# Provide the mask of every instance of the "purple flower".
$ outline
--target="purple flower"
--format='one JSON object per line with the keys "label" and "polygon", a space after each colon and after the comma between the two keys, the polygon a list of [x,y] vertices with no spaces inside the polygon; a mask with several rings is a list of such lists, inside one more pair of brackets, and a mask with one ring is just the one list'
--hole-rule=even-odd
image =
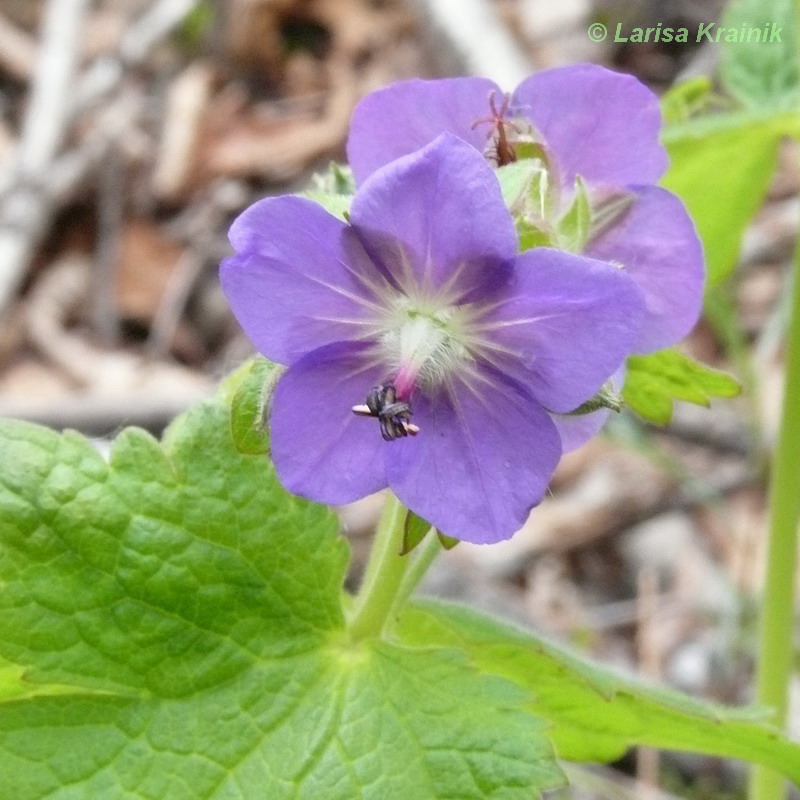
{"label": "purple flower", "polygon": [[433,81],[411,80],[394,84],[365,97],[354,111],[348,144],[349,161],[359,182],[389,161],[420,148],[444,132],[453,133],[486,155],[496,165],[530,154],[533,142],[543,154],[556,200],[553,204],[554,228],[573,199],[577,175],[586,182],[592,204],[598,213],[605,198],[623,195],[628,201],[620,205],[611,224],[599,225],[581,250],[584,254],[620,265],[641,287],[647,309],[639,336],[631,351],[645,354],[676,343],[690,331],[699,316],[702,299],[703,264],[701,247],[692,222],[678,198],[654,185],[666,169],[667,157],[659,142],[660,114],[657,97],[635,78],[592,65],[577,65],[538,73],[525,80],[511,96],[501,100],[501,90],[490,80],[479,78],[456,78]]}
{"label": "purple flower", "polygon": [[260,353],[289,367],[275,389],[271,410],[272,455],[279,477],[289,491],[326,503],[341,505],[388,486],[411,509],[450,536],[483,544],[512,536],[542,497],[562,450],[559,437],[547,411],[566,412],[592,396],[620,364],[638,333],[642,312],[641,292],[625,274],[605,263],[543,247],[518,256],[515,228],[493,172],[480,153],[452,135],[442,135],[430,145],[379,170],[363,183],[352,204],[348,225],[310,201],[295,197],[268,198],[253,205],[234,222],[229,236],[237,253],[221,266],[222,286],[237,318]]}

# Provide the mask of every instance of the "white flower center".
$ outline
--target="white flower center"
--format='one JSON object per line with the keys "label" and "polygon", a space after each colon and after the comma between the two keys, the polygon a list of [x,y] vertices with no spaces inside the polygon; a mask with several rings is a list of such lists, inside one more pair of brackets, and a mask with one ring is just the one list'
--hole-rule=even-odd
{"label": "white flower center", "polygon": [[397,299],[388,325],[381,334],[380,345],[387,363],[398,373],[398,391],[401,395],[406,393],[406,382],[418,386],[424,390],[434,388],[444,382],[450,374],[472,357],[464,343],[463,315],[457,306],[446,306],[439,308],[428,308],[415,304],[406,297]]}

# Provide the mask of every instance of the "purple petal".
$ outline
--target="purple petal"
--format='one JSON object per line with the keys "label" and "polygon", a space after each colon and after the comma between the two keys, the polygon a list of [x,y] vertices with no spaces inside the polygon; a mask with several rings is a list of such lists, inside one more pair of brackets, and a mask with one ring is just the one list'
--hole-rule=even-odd
{"label": "purple petal", "polygon": [[571,452],[584,444],[597,435],[607,421],[611,412],[607,409],[602,409],[588,414],[571,416],[562,414],[551,414],[551,419],[558,432],[564,453]]}
{"label": "purple petal", "polygon": [[586,255],[620,264],[642,289],[646,307],[641,333],[633,348],[635,352],[646,353],[672,345],[688,334],[698,319],[702,304],[702,290],[704,273],[702,247],[693,224],[682,203],[676,196],[663,189],[652,187],[630,187],[637,199],[623,218],[601,236],[590,242],[586,249]]}
{"label": "purple petal", "polygon": [[606,263],[547,248],[538,248],[517,256],[513,289],[497,300],[473,327],[483,339],[487,356],[500,369],[522,382],[539,402],[550,411],[570,412],[591,397],[623,362],[638,337],[643,311],[643,298],[636,284],[620,270]]}
{"label": "purple petal", "polygon": [[493,171],[477,150],[451,134],[444,134],[422,150],[401,158],[376,172],[364,183],[351,206],[350,219],[370,256],[409,297],[428,297],[440,292],[449,303],[462,300],[477,288],[503,279],[509,272],[500,265],[513,257],[518,246],[513,221],[503,201],[499,183]]}
{"label": "purple petal", "polygon": [[347,147],[348,159],[359,185],[373,172],[396,159],[424,147],[445,132],[453,133],[482,151],[486,143],[488,131],[486,126],[471,127],[475,121],[489,114],[488,98],[493,91],[499,92],[498,86],[488,79],[478,78],[452,78],[426,81],[417,79],[400,82],[374,92],[364,98],[358,103],[352,116]]}
{"label": "purple petal", "polygon": [[287,196],[262,200],[245,210],[233,223],[229,238],[238,253],[221,264],[220,277],[223,289],[237,319],[254,345],[262,354],[279,363],[289,364],[308,351],[333,342],[358,338],[382,310],[375,296],[385,281],[378,269],[371,263],[349,227],[309,200]]}
{"label": "purple petal", "polygon": [[415,403],[413,420],[420,426],[420,434],[388,445],[387,472],[390,486],[403,503],[447,535],[476,543],[489,543],[508,538],[522,527],[531,508],[541,501],[561,452],[555,427],[545,412],[515,384],[475,374],[442,390],[433,398],[420,397]]}
{"label": "purple petal", "polygon": [[668,157],[659,142],[661,118],[657,97],[634,77],[614,72],[596,65],[584,64],[545,71],[531,76],[520,85],[514,95],[514,104],[533,124],[557,158],[564,184],[571,188],[577,173],[591,183],[615,185],[656,182],[666,169]]}
{"label": "purple petal", "polygon": [[370,388],[386,380],[383,368],[370,358],[369,349],[363,345],[340,343],[315,350],[290,367],[278,382],[272,402],[270,425],[272,459],[282,484],[291,492],[323,503],[343,505],[386,487],[383,447],[387,446],[381,437],[377,420],[354,416],[351,407],[363,403]]}

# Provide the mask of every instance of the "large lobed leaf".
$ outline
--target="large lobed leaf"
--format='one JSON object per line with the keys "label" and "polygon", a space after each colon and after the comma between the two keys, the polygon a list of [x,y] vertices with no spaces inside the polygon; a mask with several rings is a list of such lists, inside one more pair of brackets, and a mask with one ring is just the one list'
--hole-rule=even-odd
{"label": "large lobed leaf", "polygon": [[399,632],[404,641],[417,646],[446,644],[467,652],[478,669],[506,678],[529,690],[535,696],[534,711],[554,724],[550,733],[560,758],[576,761],[611,761],[621,756],[630,746],[638,745],[697,752],[758,762],[781,772],[800,785],[800,746],[785,739],[777,730],[763,722],[764,712],[751,709],[728,709],[697,701],[674,691],[623,678],[521,630],[500,623],[470,610],[434,601],[424,601],[409,609],[401,619]]}
{"label": "large lobed leaf", "polygon": [[[208,798],[364,800],[486,798],[525,800],[562,781],[541,721],[527,707],[528,693],[501,678],[481,676],[458,652],[385,643],[351,645],[345,638],[340,592],[348,553],[330,511],[284,493],[264,456],[238,452],[231,433],[250,450],[263,449],[256,434],[239,436],[226,402],[210,400],[172,426],[162,446],[143,431],[127,430],[116,440],[108,465],[85,439],[22,423],[0,422],[0,784],[1,798],[145,798],[174,800]],[[244,420],[259,403],[247,388],[238,395]]]}

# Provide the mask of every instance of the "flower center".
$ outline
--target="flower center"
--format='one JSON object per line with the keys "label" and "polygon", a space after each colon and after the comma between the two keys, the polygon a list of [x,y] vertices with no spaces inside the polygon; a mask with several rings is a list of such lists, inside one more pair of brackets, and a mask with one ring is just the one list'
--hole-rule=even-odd
{"label": "flower center", "polygon": [[393,316],[393,324],[386,329],[380,339],[380,346],[386,360],[395,372],[394,384],[399,398],[407,401],[416,387],[431,390],[446,380],[447,376],[470,356],[463,343],[462,326],[458,307],[446,306],[436,309],[424,309],[415,307],[404,297]]}
{"label": "flower center", "polygon": [[411,396],[418,387],[424,392],[431,391],[443,383],[451,372],[458,369],[471,355],[464,343],[462,309],[456,306],[429,307],[426,303],[415,304],[405,295],[397,299],[377,342],[379,359],[387,365],[394,376],[393,381],[370,389],[367,394],[365,403],[353,406],[355,415],[378,418],[383,439],[390,441],[419,433],[419,428],[411,422],[412,411]]}

